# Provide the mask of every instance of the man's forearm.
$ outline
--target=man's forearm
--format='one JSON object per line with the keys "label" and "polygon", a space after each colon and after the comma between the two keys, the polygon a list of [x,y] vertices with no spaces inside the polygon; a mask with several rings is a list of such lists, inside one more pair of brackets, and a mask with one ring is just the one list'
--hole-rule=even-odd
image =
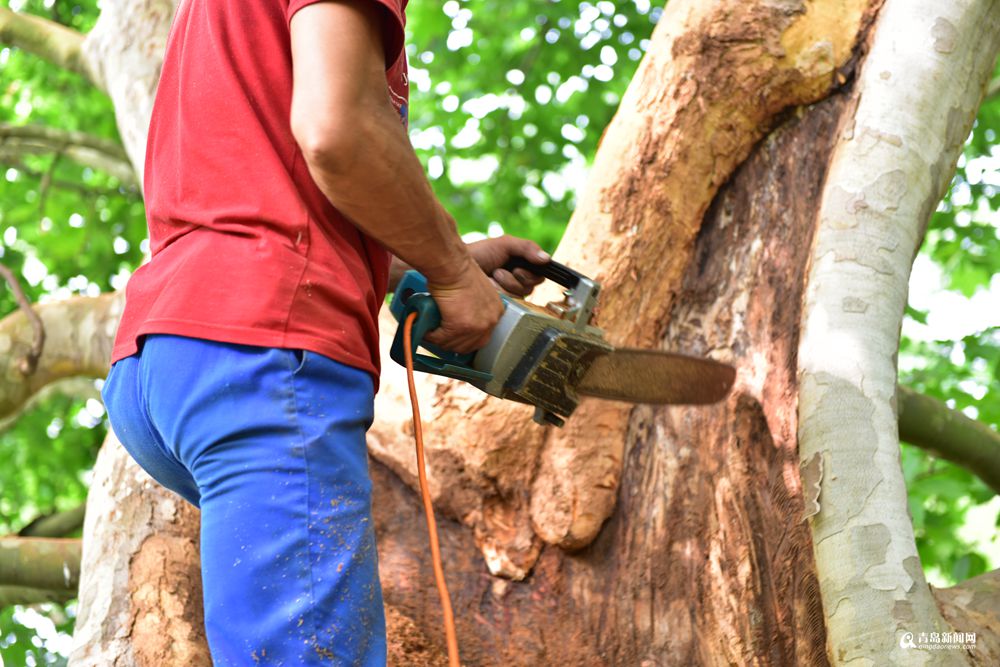
{"label": "man's forearm", "polygon": [[411,269],[412,267],[396,256],[393,255],[389,270],[388,291],[393,292],[407,270]]}
{"label": "man's forearm", "polygon": [[378,240],[398,258],[421,271],[432,284],[449,285],[457,283],[464,272],[475,266],[458,234],[453,220],[437,200],[391,104],[386,100],[383,107],[372,103],[368,113],[355,114],[357,124],[350,136],[331,143],[319,140],[313,150],[306,145],[304,153],[313,179],[335,207],[368,235]]}

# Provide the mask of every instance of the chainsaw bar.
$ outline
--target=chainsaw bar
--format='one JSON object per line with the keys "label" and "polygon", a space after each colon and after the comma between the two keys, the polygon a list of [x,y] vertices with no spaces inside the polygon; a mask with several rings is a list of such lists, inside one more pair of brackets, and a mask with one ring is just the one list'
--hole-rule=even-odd
{"label": "chainsaw bar", "polygon": [[631,349],[615,350],[595,358],[575,388],[579,394],[606,399],[651,404],[708,404],[720,401],[727,395],[735,379],[735,368],[712,360],[662,351]]}

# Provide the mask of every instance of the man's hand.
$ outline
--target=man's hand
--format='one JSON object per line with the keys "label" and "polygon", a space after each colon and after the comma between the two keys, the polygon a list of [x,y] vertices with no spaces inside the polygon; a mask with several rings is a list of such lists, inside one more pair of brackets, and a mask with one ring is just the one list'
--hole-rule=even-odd
{"label": "man's hand", "polygon": [[[498,285],[511,294],[521,297],[528,296],[544,279],[533,273],[520,268],[511,273],[501,268],[510,258],[521,257],[540,266],[549,262],[552,258],[534,242],[529,240],[510,236],[497,237],[466,244],[465,248],[486,275],[491,277]],[[393,292],[406,271],[414,268],[396,256],[392,256],[388,291]]]}
{"label": "man's hand", "polygon": [[512,273],[501,268],[511,257],[518,256],[541,265],[551,259],[535,242],[510,236],[504,236],[467,244],[467,249],[475,264],[469,262],[463,274],[453,284],[439,284],[429,281],[429,288],[441,312],[443,324],[427,336],[427,341],[446,349],[461,353],[471,352],[485,347],[496,324],[503,313],[503,306],[496,289],[486,276],[489,275],[508,292],[520,296],[527,296],[542,278],[530,272],[519,269]]}
{"label": "man's hand", "polygon": [[515,296],[523,297],[529,295],[536,286],[542,282],[543,278],[529,271],[518,269],[512,273],[502,268],[511,257],[522,257],[535,264],[544,265],[552,259],[534,241],[505,235],[497,238],[492,238],[468,244],[467,248],[474,259],[485,273],[493,278],[499,286]]}
{"label": "man's hand", "polygon": [[441,325],[427,335],[427,341],[450,351],[461,353],[469,353],[484,347],[488,342],[493,329],[503,314],[504,308],[497,289],[475,263],[470,258],[463,272],[455,282],[445,283],[435,283],[428,279],[428,287],[441,313]]}

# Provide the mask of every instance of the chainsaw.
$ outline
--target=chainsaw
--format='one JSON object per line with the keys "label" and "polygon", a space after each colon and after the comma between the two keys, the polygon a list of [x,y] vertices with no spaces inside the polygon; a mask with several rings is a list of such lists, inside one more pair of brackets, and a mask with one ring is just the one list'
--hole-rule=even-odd
{"label": "chainsaw", "polygon": [[[542,307],[501,292],[505,309],[486,346],[469,354],[456,354],[424,341],[424,337],[439,326],[442,318],[422,273],[407,270],[397,287],[389,309],[399,324],[390,352],[391,359],[405,366],[404,322],[410,313],[417,313],[411,334],[414,369],[467,382],[494,396],[535,406],[534,420],[539,424],[561,426],[573,412],[582,396],[648,404],[710,404],[724,399],[736,378],[734,368],[716,361],[657,350],[616,348],[605,340],[603,331],[593,323],[600,287],[595,281],[553,260],[541,266],[515,256],[503,268],[511,272],[519,267],[562,285],[564,300]],[[421,347],[431,354],[416,353]]]}

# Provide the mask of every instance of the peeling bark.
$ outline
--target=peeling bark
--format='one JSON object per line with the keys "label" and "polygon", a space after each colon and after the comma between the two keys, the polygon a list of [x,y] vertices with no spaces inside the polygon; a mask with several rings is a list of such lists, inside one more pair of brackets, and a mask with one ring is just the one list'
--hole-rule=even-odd
{"label": "peeling bark", "polygon": [[[825,634],[808,529],[802,521],[803,491],[797,474],[795,395],[796,331],[815,208],[845,102],[834,97],[793,118],[764,141],[718,195],[695,242],[692,261],[685,268],[666,332],[669,343],[697,351],[724,350],[738,368],[737,385],[726,404],[712,407],[636,408],[630,423],[618,506],[594,543],[571,554],[547,545],[530,575],[522,583],[494,579],[471,552],[472,539],[456,522],[440,522],[446,569],[458,621],[463,658],[469,665],[640,665],[825,664]],[[409,527],[419,519],[414,495],[378,465],[372,472],[379,494],[374,500],[383,586],[388,605],[413,618],[442,651],[430,569],[423,561],[423,536]]]}
{"label": "peeling bark", "polygon": [[820,469],[818,513],[810,520],[832,657],[836,663],[878,664],[883,661],[959,665],[966,660],[951,653],[902,647],[898,639],[919,620],[920,631],[948,631],[926,584],[917,554],[900,465],[896,407],[896,355],[911,266],[929,217],[946,189],[990,77],[1000,41],[1000,4],[994,0],[970,0],[945,4],[886,1],[874,30],[871,50],[861,70],[853,103],[857,106],[843,126],[822,197],[803,314],[800,349],[799,448],[802,463]]}
{"label": "peeling bark", "polygon": [[204,636],[200,570],[197,510],[158,485],[126,454],[112,433],[108,436],[95,464],[94,482],[88,495],[78,615],[70,664],[80,666],[134,665],[139,667],[169,665],[208,665],[210,660]]}
{"label": "peeling bark", "polygon": [[976,665],[1000,665],[1000,580],[1000,570],[995,570],[966,581],[957,586],[945,589],[933,590],[941,614],[951,627],[963,633],[975,633],[975,650],[971,657]]}
{"label": "peeling bark", "polygon": [[[872,19],[866,2],[824,3],[670,2],[655,32],[649,49],[602,141],[590,176],[556,256],[602,282],[601,323],[611,341],[622,346],[660,346],[683,272],[690,262],[701,221],[720,186],[789,107],[815,102],[839,82],[840,70],[849,67],[858,35]],[[543,542],[577,550],[591,542],[614,507],[621,478],[631,407],[618,403],[584,401],[565,429],[543,431],[527,423],[530,410],[484,397],[474,389],[435,378],[421,378],[422,405],[428,405],[427,451],[432,478],[448,480],[435,491],[435,502],[475,530],[478,544],[493,573],[517,579],[527,574]],[[401,390],[396,393],[394,370],[388,362],[370,447],[373,455],[409,480],[415,478]],[[676,349],[725,358],[726,351],[672,346]]]}

